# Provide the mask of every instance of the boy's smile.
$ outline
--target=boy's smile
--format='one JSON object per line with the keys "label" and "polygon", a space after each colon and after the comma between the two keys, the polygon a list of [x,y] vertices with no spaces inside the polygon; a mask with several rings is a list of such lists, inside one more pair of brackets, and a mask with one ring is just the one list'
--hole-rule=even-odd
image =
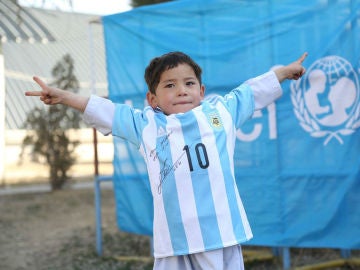
{"label": "boy's smile", "polygon": [[155,90],[156,94],[149,92],[147,94],[147,99],[150,106],[154,108],[158,107],[167,115],[178,113],[184,113],[198,106],[202,100],[204,96],[205,87],[200,84],[192,68],[187,64],[179,64],[178,66],[164,71],[161,75],[159,83]]}

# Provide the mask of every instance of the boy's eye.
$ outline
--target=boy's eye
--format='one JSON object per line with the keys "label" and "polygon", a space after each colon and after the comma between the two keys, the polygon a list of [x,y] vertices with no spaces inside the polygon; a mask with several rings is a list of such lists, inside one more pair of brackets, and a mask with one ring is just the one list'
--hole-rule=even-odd
{"label": "boy's eye", "polygon": [[193,81],[188,81],[190,82],[186,82],[186,85],[190,86],[191,85],[195,85],[195,82]]}
{"label": "boy's eye", "polygon": [[166,88],[172,88],[176,85],[172,83],[168,83],[170,84],[166,84],[165,87]]}

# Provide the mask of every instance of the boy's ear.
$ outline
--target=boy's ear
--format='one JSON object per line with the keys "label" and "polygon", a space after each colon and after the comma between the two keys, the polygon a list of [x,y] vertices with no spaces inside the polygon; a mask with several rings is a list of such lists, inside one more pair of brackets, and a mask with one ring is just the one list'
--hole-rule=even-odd
{"label": "boy's ear", "polygon": [[203,99],[205,95],[205,85],[202,84],[200,90],[200,95],[202,98]]}
{"label": "boy's ear", "polygon": [[157,99],[156,95],[152,93],[149,90],[146,95],[147,101],[150,106],[154,109],[158,106]]}

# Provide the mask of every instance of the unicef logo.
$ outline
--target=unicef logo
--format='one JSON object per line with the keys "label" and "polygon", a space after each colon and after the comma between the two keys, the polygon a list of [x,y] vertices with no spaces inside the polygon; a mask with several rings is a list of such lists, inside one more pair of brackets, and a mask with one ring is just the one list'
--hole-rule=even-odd
{"label": "unicef logo", "polygon": [[343,58],[336,56],[328,56],[317,61],[311,65],[304,77],[300,80],[291,82],[291,98],[294,108],[294,112],[302,128],[309,133],[313,137],[324,138],[324,146],[332,139],[336,139],[339,143],[343,143],[342,136],[346,136],[352,134],[360,125],[360,91],[358,75],[349,62]]}

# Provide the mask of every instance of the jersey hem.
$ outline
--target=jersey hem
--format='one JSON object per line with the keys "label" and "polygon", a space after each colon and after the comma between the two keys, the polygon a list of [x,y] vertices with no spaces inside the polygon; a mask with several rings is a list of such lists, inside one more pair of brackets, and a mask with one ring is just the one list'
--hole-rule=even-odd
{"label": "jersey hem", "polygon": [[189,251],[188,250],[184,251],[180,251],[172,253],[162,254],[158,254],[154,253],[154,258],[158,259],[163,258],[177,256],[189,255],[192,254],[205,252],[213,250],[225,248],[227,247],[239,245],[244,243],[245,242],[246,242],[253,238],[252,234],[250,237],[243,238],[238,240],[223,244],[224,245],[217,245],[210,247],[205,248],[207,249],[201,249]]}

